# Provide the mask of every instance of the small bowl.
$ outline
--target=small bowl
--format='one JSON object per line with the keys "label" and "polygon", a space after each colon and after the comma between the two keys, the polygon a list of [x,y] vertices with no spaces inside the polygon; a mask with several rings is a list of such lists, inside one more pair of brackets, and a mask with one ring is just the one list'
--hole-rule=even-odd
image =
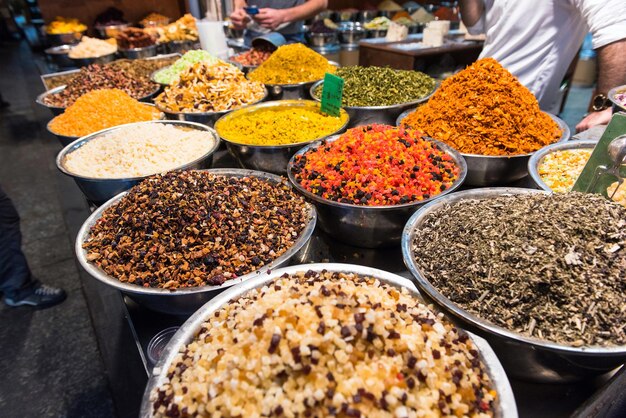
{"label": "small bowl", "polygon": [[544,182],[539,173],[539,167],[544,157],[552,153],[557,151],[577,149],[593,149],[597,145],[598,141],[588,140],[577,140],[575,141],[560,142],[546,146],[535,152],[530,158],[528,162],[528,172],[533,180],[540,189],[550,192],[553,190]]}
{"label": "small bowl", "polygon": [[[192,342],[204,323],[212,317],[214,312],[228,305],[230,301],[237,300],[253,289],[259,289],[269,284],[284,274],[293,274],[304,271],[322,271],[354,273],[361,276],[373,277],[381,282],[398,289],[407,288],[413,297],[421,301],[425,300],[413,287],[409,281],[402,277],[382,270],[356,265],[333,263],[320,263],[314,264],[296,265],[275,270],[270,273],[255,277],[238,286],[229,289],[213,299],[201,308],[185,322],[170,341],[157,364],[153,369],[146,387],[141,405],[140,418],[153,418],[153,394],[164,382],[169,369],[175,358],[184,346]],[[485,369],[497,393],[494,410],[496,418],[518,418],[518,413],[514,397],[508,378],[493,351],[483,339],[471,333],[467,333],[475,345]],[[435,313],[440,312],[433,309]]]}
{"label": "small bowl", "polygon": [[[437,84],[426,96],[408,103],[385,106],[373,106],[367,107],[345,106],[344,107],[350,116],[350,128],[358,126],[372,124],[376,123],[381,124],[392,125],[397,124],[398,116],[405,113],[406,109],[415,109],[415,106],[428,101],[437,89]],[[311,97],[317,101],[321,100],[315,95],[315,91],[319,86],[323,86],[323,79],[311,86],[310,93]]]}
{"label": "small bowl", "polygon": [[74,45],[80,42],[81,38],[83,37],[86,32],[86,30],[82,31],[59,34],[46,34],[46,37],[51,45],[53,46],[70,45]]}
{"label": "small bowl", "polygon": [[114,38],[121,32],[125,29],[130,27],[130,23],[119,23],[121,24],[103,25],[95,25],[94,29],[100,38],[104,39],[109,38]]}
{"label": "small bowl", "polygon": [[330,45],[337,44],[338,40],[338,34],[337,30],[332,32],[324,33],[317,33],[307,32],[305,35],[307,39],[309,45],[315,47],[324,47]]}
{"label": "small bowl", "polygon": [[366,29],[366,32],[367,38],[382,38],[386,37],[386,36],[388,29]]}
{"label": "small bowl", "polygon": [[120,54],[124,57],[130,59],[141,59],[146,58],[153,57],[157,55],[157,45],[155,44],[144,47],[127,49],[119,49]]}
{"label": "small bowl", "polygon": [[148,345],[146,350],[148,359],[153,367],[161,358],[163,353],[169,342],[178,330],[181,327],[175,326],[160,331],[151,339]]}
{"label": "small bowl", "polygon": [[[127,295],[139,304],[153,310],[175,315],[189,315],[227,288],[246,282],[256,277],[268,277],[269,273],[280,267],[287,265],[292,258],[297,257],[299,252],[306,247],[310,240],[316,224],[316,212],[313,205],[308,204],[309,212],[309,221],[292,247],[272,262],[254,271],[236,278],[228,280],[220,286],[204,286],[191,288],[175,289],[148,288],[128,283],[124,283],[106,273],[101,269],[87,260],[87,252],[81,247],[89,235],[90,229],[101,217],[105,210],[117,204],[128,192],[123,192],[112,198],[96,210],[83,224],[79,231],[75,244],[75,253],[80,264],[90,275],[101,282],[118,290]],[[282,178],[271,174],[256,171],[239,169],[213,169],[208,171],[212,174],[236,177],[253,176],[274,183],[280,183],[285,182]]]}
{"label": "small bowl", "polygon": [[428,139],[438,145],[440,149],[452,157],[459,169],[459,174],[456,180],[449,188],[437,195],[421,201],[395,205],[375,206],[356,205],[337,202],[318,196],[303,188],[296,180],[292,171],[296,157],[321,146],[328,142],[336,140],[339,136],[335,136],[306,146],[295,154],[289,162],[287,173],[290,181],[296,190],[316,205],[321,229],[335,239],[344,243],[358,247],[373,248],[388,247],[400,244],[405,223],[416,210],[429,202],[437,200],[459,188],[463,182],[467,173],[467,166],[461,155],[455,150],[443,143],[435,140]]}
{"label": "small bowl", "polygon": [[73,67],[74,65],[73,61],[69,58],[68,54],[74,46],[72,45],[61,45],[55,47],[47,48],[44,52],[50,59],[53,63],[59,67]]}
{"label": "small bowl", "polygon": [[411,248],[416,231],[420,229],[425,219],[430,213],[447,205],[466,199],[485,199],[516,194],[547,193],[543,191],[528,189],[527,188],[485,188],[464,191],[446,196],[421,208],[407,222],[402,239],[402,250],[404,261],[418,287],[428,299],[433,301],[447,314],[457,319],[462,327],[480,335],[488,341],[498,356],[508,375],[518,378],[542,383],[574,381],[602,374],[622,365],[626,360],[626,346],[606,348],[596,347],[573,347],[525,336],[495,325],[459,307],[436,289],[425,276],[414,259]]}
{"label": "small bowl", "polygon": [[225,123],[244,114],[253,112],[261,109],[277,107],[305,107],[314,106],[318,108],[317,103],[311,101],[299,100],[286,100],[282,101],[273,101],[255,105],[234,111],[224,116],[215,124],[217,133],[225,144],[229,152],[237,161],[241,167],[283,175],[287,174],[287,167],[292,156],[298,151],[310,143],[335,135],[344,131],[349,123],[349,114],[346,123],[337,130],[321,137],[294,144],[269,146],[244,144],[232,141],[220,134],[219,129],[219,125]]}
{"label": "small bowl", "polygon": [[80,67],[87,66],[93,64],[103,64],[108,63],[114,61],[116,56],[117,52],[112,53],[108,54],[97,57],[79,58],[74,58],[70,57],[75,67]]}
{"label": "small bowl", "polygon": [[203,124],[212,128],[219,119],[231,112],[261,103],[269,96],[266,88],[263,98],[262,98],[256,102],[252,103],[233,109],[214,112],[175,112],[162,108],[157,105],[157,108],[164,113],[166,118],[170,120],[188,121]]}
{"label": "small bowl", "polygon": [[[528,162],[533,153],[524,154],[509,156],[492,156],[461,153],[467,163],[468,171],[466,181],[466,185],[482,187],[510,184],[523,178],[528,175]],[[567,124],[561,119],[547,112],[543,112],[551,117],[557,124],[562,131],[562,135],[555,143],[566,142],[570,137],[570,130]],[[408,114],[412,113],[416,109],[409,109],[401,114],[397,119],[396,126],[400,126],[401,122]]]}
{"label": "small bowl", "polygon": [[615,97],[617,94],[626,93],[626,85],[622,85],[611,89],[608,93],[608,97],[612,104],[613,113],[620,112],[626,112],[626,103],[621,103],[616,100]]}
{"label": "small bowl", "polygon": [[355,45],[359,43],[360,41],[366,37],[366,30],[359,23],[349,22],[345,22],[340,25],[339,30],[339,42],[342,44]]}
{"label": "small bowl", "polygon": [[113,131],[130,125],[151,124],[165,124],[184,127],[208,132],[213,137],[214,141],[213,147],[206,153],[192,161],[177,167],[172,168],[170,171],[191,169],[208,168],[212,165],[213,155],[219,147],[220,143],[219,136],[212,129],[200,124],[181,121],[162,121],[155,121],[141,122],[130,124],[122,125],[106,129],[81,137],[68,145],[60,151],[56,158],[56,165],[61,172],[73,178],[87,199],[97,205],[102,204],[120,193],[129,189],[150,175],[130,178],[96,178],[80,176],[69,171],[65,168],[65,157],[88,142]]}

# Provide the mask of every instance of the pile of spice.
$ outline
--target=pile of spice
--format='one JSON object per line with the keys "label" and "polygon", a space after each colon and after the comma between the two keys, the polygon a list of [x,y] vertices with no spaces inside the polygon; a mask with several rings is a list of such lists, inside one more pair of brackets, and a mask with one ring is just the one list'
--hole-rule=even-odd
{"label": "pile of spice", "polygon": [[71,33],[82,32],[87,30],[87,26],[79,21],[78,19],[72,18],[66,18],[57,16],[54,21],[50,22],[46,27],[46,33],[54,35]]}
{"label": "pile of spice", "polygon": [[164,26],[168,24],[170,20],[168,17],[161,14],[154,12],[149,13],[149,14],[139,21],[140,25],[145,28],[150,27],[155,27]]}
{"label": "pile of spice", "polygon": [[445,206],[430,214],[416,232],[412,248],[413,256],[425,276],[439,292],[456,304],[483,319],[515,332],[570,346],[622,346],[626,344],[626,300],[624,296],[626,281],[626,209],[598,195],[571,192],[563,194],[525,194],[475,200],[465,200]]}
{"label": "pile of spice", "polygon": [[154,80],[159,83],[164,84],[171,84],[175,82],[180,74],[198,62],[205,62],[211,64],[218,62],[218,59],[206,51],[202,50],[192,50],[187,52],[169,67],[160,71],[154,75]]}
{"label": "pile of spice", "polygon": [[[348,66],[337,69],[336,75],[344,79],[344,85],[342,101],[342,106],[354,107],[389,106],[412,102],[423,98],[433,91],[436,84],[434,79],[423,73],[416,71],[398,70],[389,68],[377,67]],[[317,98],[321,97],[322,86],[318,86],[314,93]]]}
{"label": "pile of spice", "polygon": [[256,177],[235,177],[215,175],[205,171],[183,171],[154,176],[136,186],[114,206],[107,209],[91,230],[88,239],[83,245],[90,261],[118,280],[140,286],[172,289],[222,284],[227,280],[244,275],[272,262],[293,246],[310,220],[309,206],[285,183],[276,184]]}
{"label": "pile of spice", "polygon": [[310,105],[294,106],[277,106],[261,108],[251,112],[245,112],[227,119],[218,121],[214,127],[221,137],[233,142],[259,146],[275,146],[301,143],[323,138],[336,132],[342,128],[348,120],[348,114],[342,109],[338,118],[321,112],[318,104],[312,102]]}
{"label": "pile of spice", "polygon": [[119,32],[116,36],[117,45],[121,49],[128,49],[141,48],[151,46],[156,44],[156,39],[145,31],[140,28],[127,28]]}
{"label": "pile of spice", "polygon": [[295,43],[281,46],[262,64],[248,75],[250,80],[257,81],[266,84],[294,84],[307,82],[311,82],[322,79],[325,73],[335,73],[336,67],[330,64],[326,58],[309,48],[299,43]]}
{"label": "pile of spice", "polygon": [[89,92],[80,97],[75,103],[70,106],[61,114],[55,117],[49,124],[50,130],[56,134],[79,137],[111,127],[129,123],[156,120],[162,118],[162,113],[154,107],[137,101],[119,89],[104,89]]}
{"label": "pile of spice", "polygon": [[453,416],[489,417],[495,414],[497,395],[476,347],[466,334],[460,332],[441,314],[436,314],[407,291],[382,283],[375,278],[348,273],[307,271],[280,277],[262,288],[252,290],[216,310],[203,324],[192,342],[182,347],[167,370],[168,375],[152,395],[154,417],[178,416],[175,411],[185,411],[191,416],[239,416],[384,417]]}
{"label": "pile of spice", "polygon": [[484,58],[444,81],[428,102],[402,120],[402,124],[424,131],[428,136],[445,142],[463,153],[470,154],[501,156],[526,154],[531,153],[558,140],[562,134],[561,129],[551,117],[541,111],[535,96],[493,58]]}
{"label": "pile of spice", "polygon": [[253,48],[240,54],[234,56],[229,59],[232,61],[241,64],[245,66],[259,66],[268,59],[272,55],[272,51],[265,50],[257,48]]}
{"label": "pile of spice", "polygon": [[103,56],[113,54],[117,51],[115,40],[110,41],[93,38],[87,36],[83,36],[80,42],[69,51],[68,56],[71,58],[94,58]]}
{"label": "pile of spice", "polygon": [[580,148],[576,149],[557,150],[549,153],[540,160],[538,167],[538,172],[542,180],[552,191],[560,193],[569,192],[582,172],[593,151],[593,148]]}
{"label": "pile of spice", "polygon": [[258,102],[264,98],[266,94],[265,86],[260,83],[247,80],[242,72],[233,65],[222,62],[211,64],[200,62],[180,74],[177,83],[166,87],[163,93],[155,98],[155,104],[162,109],[171,112],[181,112],[194,113],[227,111]]}
{"label": "pile of spice", "polygon": [[159,43],[163,43],[175,41],[197,41],[199,38],[195,18],[190,14],[185,14],[185,15],[173,23],[163,26],[158,26],[146,27],[146,31],[156,37]]}
{"label": "pile of spice", "polygon": [[297,156],[291,169],[297,183],[310,192],[323,198],[342,203],[371,206],[404,204],[428,199],[441,193],[452,186],[459,176],[459,168],[455,161],[435,143],[422,138],[423,134],[416,130],[384,125],[370,125],[351,129],[334,141],[324,144],[301,155]]}
{"label": "pile of spice", "polygon": [[104,89],[119,89],[125,92],[135,99],[140,99],[154,93],[160,86],[146,79],[134,79],[124,72],[116,71],[115,67],[97,64],[93,64],[89,66],[81,68],[80,72],[67,84],[66,88],[57,93],[46,96],[43,100],[46,105],[65,108],[73,104],[82,95],[90,91]]}

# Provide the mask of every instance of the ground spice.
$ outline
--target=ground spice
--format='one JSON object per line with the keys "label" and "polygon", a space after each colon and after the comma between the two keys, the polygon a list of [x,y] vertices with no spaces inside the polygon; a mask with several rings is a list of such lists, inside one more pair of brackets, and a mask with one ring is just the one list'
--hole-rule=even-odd
{"label": "ground spice", "polygon": [[445,296],[456,304],[481,318],[512,331],[554,342],[574,346],[613,346],[626,344],[626,300],[624,294],[626,283],[626,209],[598,195],[571,192],[562,194],[525,194],[478,200],[465,200],[445,206],[429,215],[417,231],[412,246],[413,256],[427,279]]}
{"label": "ground spice", "polygon": [[330,64],[326,58],[309,48],[299,43],[280,46],[263,64],[248,74],[249,79],[266,84],[293,84],[316,81],[322,79],[325,73],[335,73],[336,67]]}
{"label": "ground spice", "polygon": [[427,103],[421,106],[402,120],[402,124],[422,130],[429,136],[447,143],[462,153],[484,155],[515,155],[531,153],[558,140],[563,135],[557,124],[546,114],[541,112],[535,96],[493,58],[484,58],[444,81]]}
{"label": "ground spice", "polygon": [[304,271],[282,276],[260,289],[254,289],[232,300],[206,318],[199,331],[190,343],[182,346],[166,370],[167,375],[152,395],[154,417],[178,416],[177,411],[187,411],[190,415],[202,417],[232,416],[251,417],[287,416],[298,417],[424,417],[447,416],[482,417],[494,416],[498,398],[474,343],[445,318],[402,289],[382,283],[374,278],[350,273]]}
{"label": "ground spice", "polygon": [[97,64],[93,64],[89,66],[81,68],[80,72],[70,80],[65,89],[57,93],[46,96],[43,100],[47,105],[66,108],[73,104],[78,98],[89,91],[105,89],[120,89],[136,99],[144,98],[158,90],[159,86],[151,81],[144,79],[134,79],[124,72],[116,71],[114,67]]}
{"label": "ground spice", "polygon": [[190,68],[181,73],[177,82],[165,88],[164,92],[155,98],[155,104],[163,110],[174,112],[186,112],[191,113],[227,111],[258,102],[265,97],[266,91],[263,84],[247,80],[242,72],[233,65],[222,62],[211,64],[200,62],[195,64]]}
{"label": "ground spice", "polygon": [[[375,67],[348,66],[339,68],[335,74],[344,79],[344,85],[342,101],[342,105],[352,107],[388,106],[416,101],[430,94],[435,88],[435,80],[427,75],[418,71],[397,70],[389,68]],[[314,93],[317,98],[321,97],[322,85],[316,89]]]}
{"label": "ground spice", "polygon": [[459,168],[451,157],[440,149],[436,143],[422,138],[422,133],[416,130],[380,125],[371,125],[351,129],[336,140],[323,145],[296,158],[292,170],[295,180],[305,189],[323,198],[344,203],[370,206],[403,204],[428,199],[450,188],[459,175]]}
{"label": "ground spice", "polygon": [[309,209],[303,199],[293,192],[287,184],[276,184],[254,177],[239,178],[215,175],[205,171],[183,171],[150,177],[135,187],[115,205],[105,211],[99,221],[93,226],[83,247],[87,250],[87,258],[110,275],[121,281],[145,287],[155,287],[172,289],[221,284],[228,280],[248,273],[271,262],[288,250],[299,237],[309,220]]}
{"label": "ground spice", "polygon": [[82,96],[63,113],[55,117],[50,123],[49,127],[51,131],[57,134],[69,136],[83,136],[103,129],[128,123],[156,120],[162,118],[162,113],[154,107],[137,101],[119,89],[105,89],[88,92]]}
{"label": "ground spice", "polygon": [[309,106],[276,106],[269,108],[263,108],[250,112],[246,112],[228,119],[219,121],[215,124],[215,129],[221,137],[233,142],[251,145],[264,146],[272,146],[294,144],[320,139],[336,132],[347,123],[348,117],[346,111],[342,109],[339,117],[334,117],[321,112],[317,103],[313,103]]}
{"label": "ground spice", "polygon": [[272,51],[264,50],[256,48],[253,48],[249,50],[234,56],[230,58],[230,60],[246,66],[258,66],[265,62],[272,54]]}

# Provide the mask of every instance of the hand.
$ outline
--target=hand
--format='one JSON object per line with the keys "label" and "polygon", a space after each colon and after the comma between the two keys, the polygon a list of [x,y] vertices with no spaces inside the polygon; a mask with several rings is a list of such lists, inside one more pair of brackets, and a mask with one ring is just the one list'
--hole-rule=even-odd
{"label": "hand", "polygon": [[280,9],[266,8],[260,8],[258,14],[253,17],[262,27],[268,28],[274,30],[283,23],[287,22],[285,11]]}
{"label": "hand", "polygon": [[230,18],[232,25],[235,29],[246,29],[247,24],[250,20],[250,18],[245,11],[241,8],[235,10],[231,13]]}
{"label": "hand", "polygon": [[594,126],[604,124],[608,124],[612,117],[612,110],[610,107],[602,111],[594,112],[589,113],[583,120],[576,125],[576,133],[587,130]]}

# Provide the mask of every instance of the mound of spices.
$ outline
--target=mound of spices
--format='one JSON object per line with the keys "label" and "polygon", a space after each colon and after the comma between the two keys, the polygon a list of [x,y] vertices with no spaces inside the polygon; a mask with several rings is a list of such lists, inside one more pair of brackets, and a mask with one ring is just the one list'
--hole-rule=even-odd
{"label": "mound of spices", "polygon": [[104,89],[89,92],[80,97],[75,103],[70,106],[61,114],[52,119],[49,125],[50,130],[57,134],[77,137],[86,135],[107,128],[128,123],[156,120],[162,118],[162,113],[154,107],[137,101],[119,89]]}
{"label": "mound of spices", "polygon": [[114,70],[123,72],[128,76],[134,79],[139,79],[145,82],[148,82],[153,72],[157,70],[170,65],[177,60],[173,57],[168,58],[152,59],[120,59],[105,65]]}
{"label": "mound of spices", "polygon": [[163,43],[175,41],[197,41],[199,38],[195,18],[190,14],[185,14],[184,16],[172,23],[164,26],[157,26],[147,27],[146,30],[157,38],[159,43]]}
{"label": "mound of spices", "polygon": [[[342,106],[354,107],[387,106],[412,102],[423,98],[433,91],[436,84],[434,79],[423,73],[416,71],[398,70],[389,68],[377,67],[348,66],[337,69],[336,75],[344,79],[344,84]],[[315,96],[319,98],[322,92],[322,85],[315,90]]]}
{"label": "mound of spices", "polygon": [[272,146],[294,144],[315,140],[333,134],[346,124],[348,117],[346,111],[342,109],[339,117],[334,117],[321,112],[318,103],[311,103],[311,105],[295,106],[278,106],[262,108],[251,112],[246,112],[218,122],[214,127],[221,137],[233,142],[251,145],[264,146]]}
{"label": "mound of spices", "polygon": [[251,290],[215,311],[202,325],[192,342],[182,346],[167,370],[167,376],[152,394],[154,417],[178,416],[176,411],[185,411],[191,416],[207,417],[220,416],[265,417],[275,416],[314,417],[419,417],[444,416],[489,417],[495,414],[497,395],[474,343],[440,314],[436,314],[406,290],[387,285],[374,278],[348,273],[306,271],[280,277],[262,288]]}
{"label": "mound of spices", "polygon": [[205,62],[210,64],[218,62],[218,59],[206,51],[202,50],[193,50],[187,52],[166,69],[155,74],[154,78],[158,83],[165,84],[171,84],[175,82],[180,74],[198,62]]}
{"label": "mound of spices", "polygon": [[593,148],[581,148],[575,149],[558,150],[551,152],[541,159],[538,166],[538,173],[545,184],[554,192],[563,193],[571,190],[584,168],[593,151]]}
{"label": "mound of spices", "polygon": [[527,154],[535,151],[558,140],[562,134],[561,129],[551,117],[541,111],[535,96],[493,58],[484,58],[444,81],[428,102],[402,120],[402,124],[422,130],[430,137],[443,141],[463,153],[471,154],[501,156]]}
{"label": "mound of spices", "polygon": [[441,150],[436,143],[422,138],[423,134],[415,130],[382,125],[370,125],[351,129],[334,141],[322,145],[296,157],[292,170],[295,180],[306,190],[323,198],[342,203],[371,206],[404,204],[428,199],[450,188],[459,176],[459,168],[450,155]]}
{"label": "mound of spices", "polygon": [[243,106],[255,103],[265,98],[266,91],[263,84],[247,80],[242,72],[233,65],[222,62],[211,64],[200,62],[183,72],[176,83],[165,88],[164,92],[155,98],[155,104],[163,110],[174,112],[187,112],[192,113],[225,111],[239,108]]}
{"label": "mound of spices", "polygon": [[249,50],[234,56],[229,59],[232,61],[247,66],[259,66],[268,59],[272,55],[272,51],[255,48]]}
{"label": "mound of spices", "polygon": [[330,64],[326,58],[309,48],[299,43],[295,43],[281,46],[262,64],[248,75],[250,80],[257,81],[266,84],[294,84],[307,82],[311,82],[322,79],[325,73],[335,73],[336,67]]}
{"label": "mound of spices", "polygon": [[158,85],[146,79],[134,79],[124,72],[116,71],[114,67],[97,64],[93,64],[89,66],[81,68],[80,72],[67,84],[66,88],[57,93],[46,96],[43,100],[47,105],[66,108],[73,104],[78,98],[89,91],[105,89],[119,89],[125,92],[135,99],[141,99],[153,93],[158,89]]}
{"label": "mound of spices", "polygon": [[626,277],[626,209],[598,195],[571,192],[563,194],[519,194],[481,200],[465,200],[440,208],[429,215],[417,231],[412,246],[413,256],[425,276],[439,292],[456,304],[477,316],[512,331],[557,343],[573,346],[622,346],[626,344],[626,301],[624,294]]}
{"label": "mound of spices", "polygon": [[78,19],[72,18],[68,18],[57,16],[53,21],[46,25],[46,33],[51,34],[64,34],[71,33],[82,32],[87,30],[87,26],[79,21]]}
{"label": "mound of spices", "polygon": [[107,209],[93,227],[84,245],[90,261],[118,280],[140,286],[172,289],[222,284],[227,280],[246,274],[272,262],[293,246],[309,221],[309,206],[285,183],[276,184],[254,177],[231,177],[216,175],[203,171],[183,171],[154,176],[137,185],[115,205]]}
{"label": "mound of spices", "polygon": [[156,39],[145,31],[138,28],[134,28],[130,27],[123,30],[119,32],[116,36],[117,45],[121,49],[130,49],[147,47],[156,44]]}
{"label": "mound of spices", "polygon": [[94,58],[106,55],[114,54],[117,50],[117,46],[114,40],[110,41],[93,38],[87,36],[83,36],[80,42],[69,51],[68,56],[71,58]]}

